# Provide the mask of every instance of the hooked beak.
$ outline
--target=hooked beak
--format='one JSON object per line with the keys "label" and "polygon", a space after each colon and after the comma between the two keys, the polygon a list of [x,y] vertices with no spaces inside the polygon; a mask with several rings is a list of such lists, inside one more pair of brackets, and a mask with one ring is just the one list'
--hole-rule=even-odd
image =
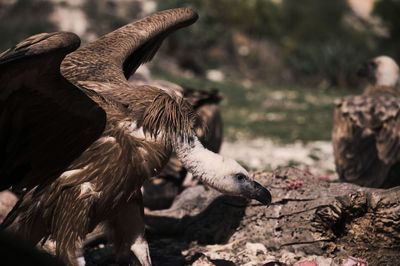
{"label": "hooked beak", "polygon": [[272,197],[270,192],[265,188],[257,182],[253,181],[254,185],[253,183],[254,189],[252,195],[250,195],[250,198],[254,199],[265,205],[269,205],[272,201]]}
{"label": "hooked beak", "polygon": [[258,183],[256,182],[254,182],[254,187],[255,185],[256,190],[255,194],[254,199],[259,201],[260,202],[265,205],[267,205],[271,204],[272,198],[271,193],[265,188]]}

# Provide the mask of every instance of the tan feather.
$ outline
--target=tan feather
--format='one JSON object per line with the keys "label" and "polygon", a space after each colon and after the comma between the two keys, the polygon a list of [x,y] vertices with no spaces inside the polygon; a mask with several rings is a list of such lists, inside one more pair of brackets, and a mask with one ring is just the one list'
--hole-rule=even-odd
{"label": "tan feather", "polygon": [[191,141],[190,137],[194,135],[194,130],[201,123],[193,109],[187,102],[182,99],[174,100],[169,94],[159,94],[145,111],[143,119],[143,126],[144,130],[150,133],[152,137],[156,137],[163,133],[165,140],[170,140]]}

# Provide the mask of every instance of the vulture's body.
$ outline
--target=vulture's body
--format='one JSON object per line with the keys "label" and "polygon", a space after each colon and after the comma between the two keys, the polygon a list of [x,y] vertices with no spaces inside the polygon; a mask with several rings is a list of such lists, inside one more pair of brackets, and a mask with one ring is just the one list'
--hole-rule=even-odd
{"label": "vulture's body", "polygon": [[369,187],[391,187],[400,185],[400,97],[398,89],[398,68],[392,59],[385,57],[377,57],[368,65],[364,66],[363,74],[367,75],[373,82],[362,95],[347,97],[337,102],[334,114],[334,125],[332,135],[336,168],[341,180]]}
{"label": "vulture's body", "polygon": [[[20,84],[13,84],[18,81],[11,78],[0,94],[6,108],[1,108],[2,130],[8,125],[11,133],[2,133],[0,143],[7,148],[0,156],[8,160],[8,164],[2,163],[1,169],[9,179],[19,177],[18,164],[23,162],[27,165],[17,186],[28,188],[18,207],[12,212],[9,229],[17,232],[36,243],[42,239],[50,238],[57,242],[56,253],[71,265],[77,265],[76,251],[84,237],[100,223],[104,223],[108,228],[110,241],[114,244],[120,259],[132,250],[142,265],[151,265],[147,242],[144,237],[143,208],[140,189],[145,179],[158,174],[167,162],[172,151],[176,151],[179,158],[187,168],[205,182],[223,192],[257,199],[264,203],[270,203],[270,193],[257,183],[249,179],[247,172],[233,160],[219,156],[203,148],[195,134],[198,121],[189,103],[182,98],[150,86],[133,87],[127,80],[140,64],[149,60],[154,56],[162,41],[170,32],[193,23],[198,15],[190,9],[183,8],[160,12],[125,26],[69,54],[77,45],[78,37],[69,33],[42,34],[24,41],[0,57],[0,64],[7,70],[18,72],[22,68],[11,65],[19,60],[19,53],[23,52],[22,63],[32,60],[31,69],[38,69],[43,62],[41,58],[46,55],[52,64],[51,68],[43,67],[39,81],[36,75],[33,80],[25,80],[23,75]],[[42,50],[32,56],[25,56],[35,52],[34,47],[49,43],[54,46],[50,51]],[[10,113],[23,104],[28,105],[21,118]],[[57,135],[45,140],[45,132],[48,122]],[[23,156],[26,149],[19,141],[32,145],[28,159]],[[42,119],[24,124],[24,118],[29,115]],[[49,165],[41,162],[41,152],[51,159]],[[41,172],[31,172],[41,165],[47,167]],[[61,66],[62,77],[59,72],[61,60],[68,53]],[[16,152],[12,150],[16,147],[21,149]],[[39,135],[29,136],[32,132]],[[3,83],[4,73],[0,77]],[[41,134],[44,139],[38,140]]]}

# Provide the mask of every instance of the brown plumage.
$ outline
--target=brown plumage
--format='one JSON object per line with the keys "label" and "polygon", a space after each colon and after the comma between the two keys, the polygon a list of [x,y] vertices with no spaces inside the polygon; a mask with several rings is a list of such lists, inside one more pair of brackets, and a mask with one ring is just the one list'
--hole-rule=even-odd
{"label": "brown plumage", "polygon": [[[13,48],[0,54],[0,187],[0,191],[13,185],[15,190],[24,187],[30,188],[45,182],[50,182],[60,175],[65,168],[95,140],[99,137],[105,126],[105,113],[98,105],[85,95],[84,91],[79,89],[70,83],[60,74],[59,65],[66,54],[76,49],[80,45],[80,40],[76,35],[69,33],[54,33],[50,34],[40,34],[30,37]],[[63,128],[58,125],[70,124],[69,128]]]}
{"label": "brown plumage", "polygon": [[[204,146],[206,148],[214,152],[219,152],[223,138],[223,125],[222,118],[219,107],[219,103],[222,99],[222,95],[217,89],[207,90],[203,90],[186,87],[182,87],[176,84],[163,80],[151,79],[148,69],[144,65],[141,69],[140,73],[135,73],[129,80],[134,86],[150,85],[160,88],[169,93],[174,95],[178,95],[185,98],[186,101],[189,102],[201,122],[202,126],[196,127],[196,134],[200,141]],[[186,175],[187,171],[177,157],[173,154],[168,163],[157,177],[169,179],[174,183],[180,185]],[[147,196],[151,197],[153,195],[144,195]],[[155,182],[159,182],[159,180],[154,180]],[[153,196],[158,197],[158,195]]]}
{"label": "brown plumage", "polygon": [[[378,57],[373,60],[374,65],[366,65],[360,72],[369,77],[373,77],[374,83],[369,86],[361,96],[350,96],[336,102],[336,107],[334,113],[334,125],[332,135],[336,168],[341,180],[369,187],[389,187],[400,185],[399,171],[400,153],[400,95],[397,87],[398,73],[398,66],[386,57]],[[389,69],[385,73],[380,70],[385,68]]]}
{"label": "brown plumage", "polygon": [[[209,91],[182,87],[174,83],[163,80],[153,79],[150,77],[150,73],[146,66],[142,66],[129,80],[133,85],[138,86],[148,85],[157,87],[172,95],[178,95],[188,101],[201,121],[203,126],[197,127],[196,134],[202,144],[208,149],[217,153],[221,147],[223,134],[223,127],[221,114],[219,108],[219,103],[223,97],[216,88]],[[163,209],[169,207],[174,199],[182,189],[182,184],[184,183],[192,185],[194,182],[192,175],[187,175],[187,171],[181,162],[174,152],[160,174],[144,183],[143,196],[144,205],[148,208],[153,209]]]}
{"label": "brown plumage", "polygon": [[201,121],[202,126],[197,127],[196,134],[204,146],[208,149],[214,152],[219,152],[222,143],[223,135],[223,126],[221,114],[219,108],[219,104],[223,97],[222,96],[218,89],[205,90],[186,87],[182,87],[174,83],[163,80],[152,79],[149,74],[149,70],[145,66],[140,69],[139,73],[136,73],[129,78],[129,80],[133,85],[137,86],[150,85],[162,89],[166,92],[173,95],[177,95],[184,98],[192,107]]}
{"label": "brown plumage", "polygon": [[[59,66],[65,54],[77,48],[80,42],[76,35],[69,33],[55,33],[51,34],[39,34],[27,39],[16,46],[0,54],[0,190],[13,186],[14,191],[23,193],[22,188],[30,189],[38,185],[37,191],[44,187],[58,177],[72,161],[84,151],[95,140],[101,135],[105,125],[105,113],[97,104],[85,96],[84,92],[67,81],[59,72]],[[7,265],[61,265],[61,263],[37,251],[16,236],[3,232],[0,236],[0,249],[5,256],[1,261]],[[69,127],[59,127],[68,123]]]}
{"label": "brown plumage", "polygon": [[[100,223],[107,225],[110,241],[114,244],[118,258],[126,258],[126,254],[132,251],[143,265],[151,265],[148,246],[144,236],[143,207],[140,189],[145,179],[157,175],[167,162],[174,149],[187,168],[213,186],[223,192],[253,198],[267,205],[271,200],[271,195],[266,189],[249,178],[247,171],[231,159],[224,158],[205,149],[199,142],[195,133],[198,122],[195,114],[189,103],[180,97],[151,86],[136,87],[129,84],[127,80],[140,64],[151,59],[167,35],[178,28],[189,25],[197,19],[197,14],[192,9],[182,8],[159,12],[125,26],[69,54],[62,63],[61,72],[74,86],[70,86],[81,95],[76,101],[80,103],[81,98],[86,99],[92,108],[99,106],[106,114],[106,121],[94,118],[80,123],[83,127],[72,134],[84,137],[86,126],[90,129],[93,123],[100,134],[68,164],[53,182],[43,184],[28,191],[22,200],[20,205],[14,212],[15,219],[8,228],[37,243],[39,240],[49,238],[57,242],[56,253],[71,265],[77,265],[76,252],[82,240]],[[67,141],[68,145],[62,153],[74,148],[69,145],[78,145],[69,141],[71,132],[67,129],[74,126],[74,120],[62,124],[54,120],[63,139],[58,139],[59,142]],[[64,95],[58,95],[58,100],[64,102],[71,114],[78,113],[84,116],[92,113],[91,109],[79,106]],[[48,83],[49,91],[54,92],[58,88],[55,83]],[[69,34],[57,33],[63,42]],[[31,46],[22,44],[29,54]],[[54,110],[50,107],[44,110],[50,113]],[[71,50],[63,50],[62,57]],[[58,73],[59,60],[54,69]],[[53,143],[55,150],[60,143]],[[40,68],[35,64],[32,69]],[[43,138],[48,135],[43,133]]]}

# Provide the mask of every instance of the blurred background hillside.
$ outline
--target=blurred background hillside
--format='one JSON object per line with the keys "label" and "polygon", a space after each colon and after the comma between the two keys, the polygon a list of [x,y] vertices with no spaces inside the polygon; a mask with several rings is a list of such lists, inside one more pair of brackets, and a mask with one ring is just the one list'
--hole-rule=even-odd
{"label": "blurred background hillside", "polygon": [[[225,97],[222,107],[225,124],[225,134],[228,140],[235,141],[262,139],[260,146],[271,149],[269,139],[283,143],[329,141],[332,121],[333,100],[337,97],[359,92],[361,87],[355,75],[357,67],[365,60],[383,53],[400,60],[400,0],[336,0],[332,1],[306,0],[113,0],[0,0],[0,50],[4,50],[26,37],[35,33],[62,30],[75,32],[86,42],[140,17],[159,10],[183,6],[193,6],[201,17],[196,24],[172,35],[164,44],[150,66],[153,76],[169,80],[191,87],[208,89],[214,87],[220,89]],[[310,151],[307,158],[319,158],[318,152]],[[330,143],[325,143],[322,149],[329,149]]]}
{"label": "blurred background hillside", "polygon": [[223,69],[225,77],[263,81],[273,84],[299,84],[325,86],[345,86],[354,85],[354,69],[360,62],[373,55],[383,53],[399,58],[400,50],[396,49],[400,41],[400,1],[394,0],[375,1],[371,0],[337,0],[333,1],[299,0],[194,0],[190,1],[176,0],[51,0],[0,0],[0,49],[5,49],[26,36],[39,32],[61,29],[74,31],[85,40],[90,40],[115,28],[157,10],[189,5],[195,7],[201,18],[196,26],[176,34],[168,40],[168,44],[163,48],[163,55],[174,58],[178,66],[199,76],[204,76],[209,69]]}

